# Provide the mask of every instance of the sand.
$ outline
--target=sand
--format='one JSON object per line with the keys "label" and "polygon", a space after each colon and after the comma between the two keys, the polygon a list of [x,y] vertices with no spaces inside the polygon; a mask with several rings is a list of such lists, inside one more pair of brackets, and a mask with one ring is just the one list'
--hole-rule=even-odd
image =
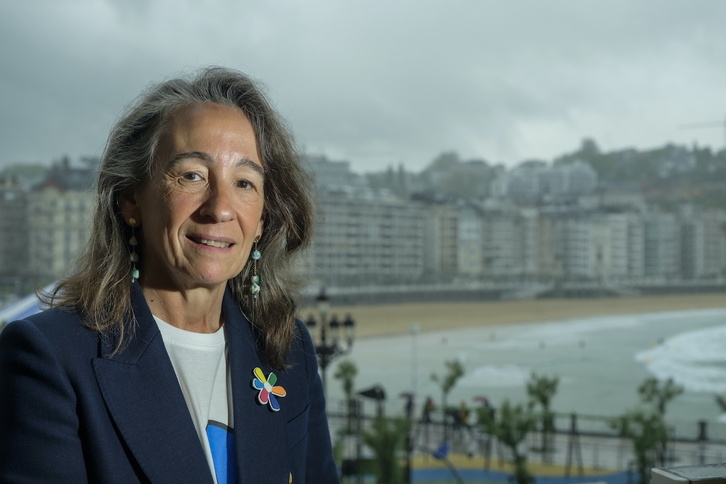
{"label": "sand", "polygon": [[[420,331],[429,331],[456,328],[584,318],[610,315],[635,314],[715,308],[726,308],[726,293],[709,293],[701,294],[602,298],[515,300],[497,301],[449,303],[426,303],[361,306],[338,306],[331,308],[330,315],[337,315],[340,320],[349,313],[356,322],[356,337],[373,337],[409,333],[413,325],[417,324]],[[316,312],[303,308],[299,314],[303,319]]]}

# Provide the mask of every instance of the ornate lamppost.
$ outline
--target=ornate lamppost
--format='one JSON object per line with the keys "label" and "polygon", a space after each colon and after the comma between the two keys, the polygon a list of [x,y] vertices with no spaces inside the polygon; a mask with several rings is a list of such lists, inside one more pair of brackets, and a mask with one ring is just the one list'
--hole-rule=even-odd
{"label": "ornate lamppost", "polygon": [[[352,349],[354,338],[354,330],[355,322],[349,314],[341,323],[334,314],[328,322],[328,315],[330,308],[330,301],[323,288],[316,299],[316,307],[320,324],[311,314],[306,322],[306,326],[310,329],[314,342],[319,365],[322,375],[323,391],[327,396],[327,368],[334,360],[341,356],[349,353]],[[315,330],[319,326],[318,336],[316,339]]]}

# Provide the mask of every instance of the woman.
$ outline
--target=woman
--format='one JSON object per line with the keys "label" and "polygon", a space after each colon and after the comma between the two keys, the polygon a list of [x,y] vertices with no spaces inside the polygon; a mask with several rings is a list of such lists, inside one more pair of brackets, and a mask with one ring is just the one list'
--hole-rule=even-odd
{"label": "woman", "polygon": [[98,183],[98,199],[90,241],[75,274],[60,282],[48,301],[52,309],[6,327],[0,340],[0,482],[132,483],[322,483],[339,482],[332,457],[323,396],[313,344],[303,324],[296,320],[289,273],[291,257],[309,242],[312,218],[307,179],[298,162],[291,136],[253,82],[239,72],[210,67],[191,80],[175,79],[158,85],[139,98],[112,130],[102,159]]}

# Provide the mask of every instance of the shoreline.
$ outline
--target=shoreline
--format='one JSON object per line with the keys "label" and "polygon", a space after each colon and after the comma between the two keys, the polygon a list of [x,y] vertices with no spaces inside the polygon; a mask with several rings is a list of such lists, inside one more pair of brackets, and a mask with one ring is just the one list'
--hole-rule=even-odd
{"label": "shoreline", "polygon": [[[722,293],[645,296],[629,296],[604,298],[537,299],[470,302],[434,302],[373,305],[333,306],[329,312],[329,318],[336,314],[340,321],[349,313],[356,322],[355,330],[356,338],[372,338],[410,333],[415,323],[421,332],[478,326],[490,326],[587,318],[592,317],[722,308],[726,308],[726,294]],[[317,319],[317,312],[312,308],[306,307],[299,310],[299,317],[306,319],[312,313]]]}

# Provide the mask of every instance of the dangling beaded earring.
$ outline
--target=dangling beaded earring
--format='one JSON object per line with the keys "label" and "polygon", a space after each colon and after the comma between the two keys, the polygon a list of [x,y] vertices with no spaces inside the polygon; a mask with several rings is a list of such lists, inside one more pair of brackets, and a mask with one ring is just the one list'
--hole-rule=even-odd
{"label": "dangling beaded earring", "polygon": [[251,253],[251,257],[253,265],[251,281],[250,292],[254,299],[257,299],[260,292],[260,278],[257,272],[257,262],[261,257],[261,253],[258,248],[259,235],[254,242],[254,247]]}
{"label": "dangling beaded earring", "polygon": [[132,285],[139,277],[139,271],[136,266],[136,264],[138,261],[138,255],[136,251],[136,247],[138,246],[138,241],[135,235],[135,227],[137,224],[136,218],[130,218],[128,222],[131,227],[131,237],[128,242],[131,248],[130,259],[132,263],[131,278]]}

